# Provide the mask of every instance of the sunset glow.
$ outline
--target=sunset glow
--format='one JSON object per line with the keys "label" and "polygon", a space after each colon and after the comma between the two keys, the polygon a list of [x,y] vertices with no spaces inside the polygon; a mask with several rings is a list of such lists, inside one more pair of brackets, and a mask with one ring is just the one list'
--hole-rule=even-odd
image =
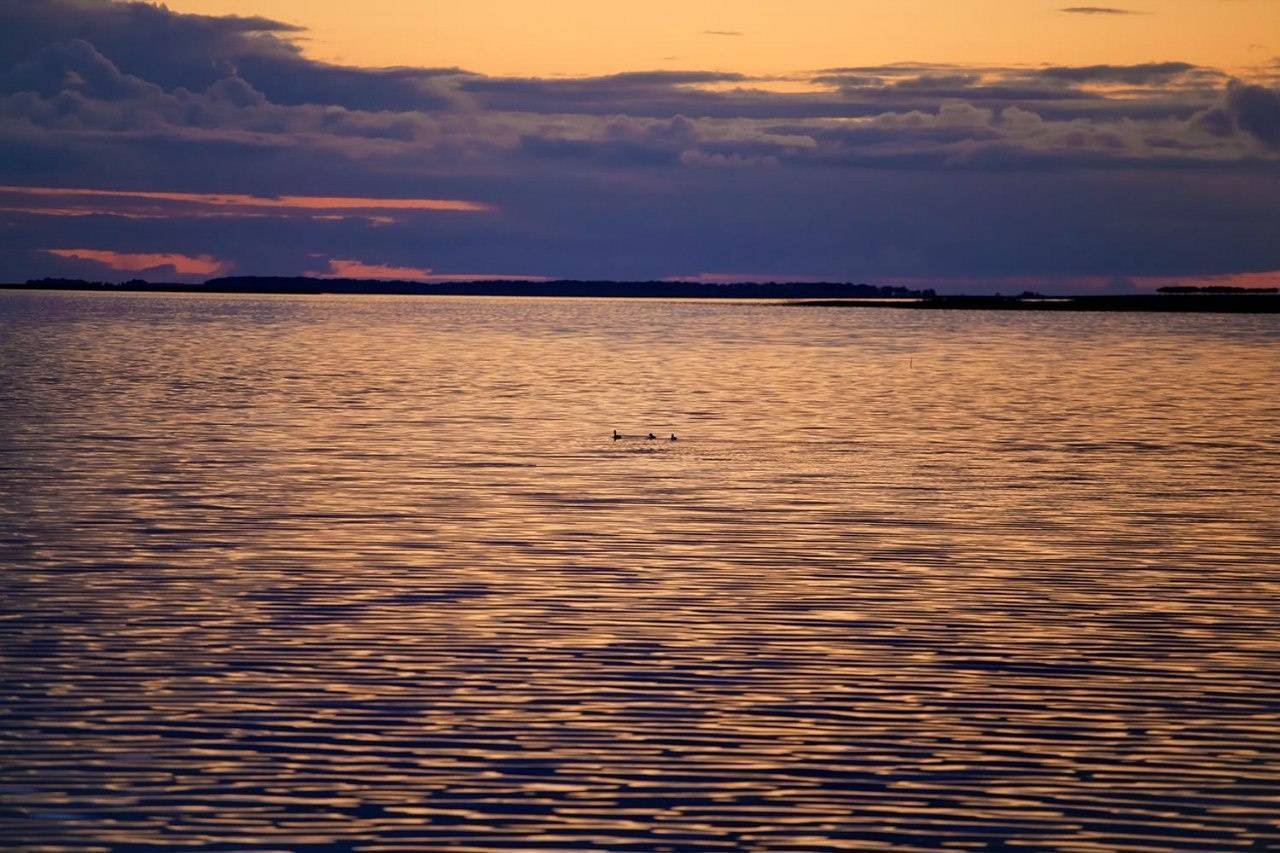
{"label": "sunset glow", "polygon": [[128,272],[167,271],[182,276],[212,276],[221,274],[230,269],[230,264],[207,255],[195,256],[167,253],[134,254],[102,250],[76,248],[46,250],[48,254],[62,258],[93,262],[111,270]]}
{"label": "sunset glow", "polygon": [[428,268],[405,267],[347,259],[328,259],[326,271],[316,274],[321,277],[386,280],[401,280],[439,283],[496,280],[537,282],[547,280],[544,276],[512,274],[456,273],[441,273]]}
{"label": "sunset glow", "polygon": [[[476,202],[445,199],[366,198],[299,196],[266,197],[240,194],[132,191],[74,188],[0,186],[0,199],[9,196],[31,199],[58,199],[62,207],[49,208],[57,215],[64,215],[71,210],[84,212],[111,213],[132,201],[171,203],[197,209],[205,208],[217,213],[252,216],[267,213],[301,213],[406,211],[423,212],[439,211],[476,213],[492,210],[489,206]],[[43,209],[35,206],[22,209],[36,213]],[[66,207],[71,203],[77,203],[78,207]]]}
{"label": "sunset glow", "polygon": [[1280,851],[1280,0],[646,0],[0,0],[0,746],[0,847],[34,851],[813,853]]}
{"label": "sunset glow", "polygon": [[213,256],[245,275],[336,275],[317,255],[425,281],[475,272],[512,279],[828,281],[994,292],[1024,281],[1051,292],[1151,290],[1166,283],[1267,279],[1280,265],[1275,181],[1280,164],[1280,43],[1280,5],[1268,0],[1167,0],[1156,5],[1077,6],[1007,0],[721,4],[664,0],[635,9],[564,0],[534,5],[504,0],[455,5],[415,0],[372,0],[358,10],[327,0],[179,0],[170,6],[115,0],[8,0],[0,93],[0,228],[0,260],[15,278],[79,275],[83,263],[44,250],[77,245],[127,255]]}
{"label": "sunset glow", "polygon": [[401,0],[368,0],[357,15],[338,0],[172,0],[174,10],[207,14],[260,15],[305,26],[304,51],[324,61],[365,66],[459,67],[487,74],[528,76],[603,74],[660,68],[724,69],[764,75],[788,74],[829,67],[922,60],[960,64],[1060,64],[1137,63],[1176,58],[1201,64],[1239,68],[1267,64],[1280,50],[1280,6],[1268,0],[1166,0],[1089,6],[1020,0],[902,0],[888,4],[871,0],[781,0],[728,4],[707,0],[655,0],[640,7],[575,0],[554,0],[533,4],[517,0],[486,0],[463,4]]}

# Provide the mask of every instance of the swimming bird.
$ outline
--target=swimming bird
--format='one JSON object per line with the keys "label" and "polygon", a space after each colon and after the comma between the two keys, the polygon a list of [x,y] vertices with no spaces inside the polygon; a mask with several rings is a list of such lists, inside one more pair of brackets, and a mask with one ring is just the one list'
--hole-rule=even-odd
{"label": "swimming bird", "polygon": [[651,432],[647,436],[647,440],[656,440],[656,435]]}
{"label": "swimming bird", "polygon": [[679,441],[678,440],[677,436],[673,433],[672,433],[669,440],[673,442]]}
{"label": "swimming bird", "polygon": [[623,437],[618,433],[616,429],[613,429],[612,440],[616,442]]}

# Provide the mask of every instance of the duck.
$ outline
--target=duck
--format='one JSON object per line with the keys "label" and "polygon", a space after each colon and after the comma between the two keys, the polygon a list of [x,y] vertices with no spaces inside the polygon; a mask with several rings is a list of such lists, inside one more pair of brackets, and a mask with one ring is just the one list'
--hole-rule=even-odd
{"label": "duck", "polygon": [[616,442],[623,437],[618,433],[616,429],[614,429],[612,435],[612,440]]}
{"label": "duck", "polygon": [[647,440],[656,440],[656,435],[652,432],[647,435]]}
{"label": "duck", "polygon": [[679,440],[677,436],[673,433],[672,433],[670,437],[669,441],[674,442],[678,441]]}

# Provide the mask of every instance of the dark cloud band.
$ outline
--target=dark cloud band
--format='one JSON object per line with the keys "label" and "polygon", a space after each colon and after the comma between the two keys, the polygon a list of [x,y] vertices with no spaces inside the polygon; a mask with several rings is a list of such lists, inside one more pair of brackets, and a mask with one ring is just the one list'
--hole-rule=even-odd
{"label": "dark cloud band", "polygon": [[498,275],[658,279],[691,273],[918,281],[983,277],[1222,275],[1280,269],[1280,215],[1271,190],[1280,174],[1280,96],[1264,80],[1242,81],[1184,62],[1027,68],[907,64],[834,68],[779,82],[731,72],[655,71],[571,79],[489,77],[457,69],[358,69],[310,61],[295,47],[289,25],[262,19],[181,15],[148,4],[85,0],[0,0],[0,261],[13,276],[81,272],[92,263],[122,272],[153,261],[182,275],[217,265],[263,275],[376,268],[439,278],[482,268]]}

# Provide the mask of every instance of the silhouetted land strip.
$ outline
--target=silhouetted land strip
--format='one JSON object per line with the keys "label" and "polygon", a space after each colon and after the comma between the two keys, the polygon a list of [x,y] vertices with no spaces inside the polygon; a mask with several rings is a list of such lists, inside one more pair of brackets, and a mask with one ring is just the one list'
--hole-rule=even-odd
{"label": "silhouetted land strip", "polygon": [[1247,295],[1274,294],[1280,293],[1280,287],[1250,287],[1215,285],[1208,286],[1168,286],[1159,288],[1158,292],[1164,294],[1243,294]]}
{"label": "silhouetted land strip", "polygon": [[362,295],[515,296],[547,297],[782,300],[792,306],[856,308],[868,307],[925,310],[1115,311],[1137,312],[1280,313],[1280,288],[1167,287],[1154,294],[1095,295],[1048,297],[1033,293],[1010,296],[939,295],[931,290],[918,291],[903,287],[831,282],[718,283],[653,281],[630,282],[561,280],[540,282],[501,280],[436,283],[355,279],[325,279],[305,277],[223,277],[200,284],[165,283],[135,280],[119,284],[71,279],[39,279],[20,284],[0,284],[2,289],[76,290],[98,292],[324,295]]}
{"label": "silhouetted land strip", "polygon": [[825,299],[790,302],[791,306],[862,308],[868,307],[925,310],[993,310],[1059,312],[1147,312],[1170,313],[1184,312],[1269,314],[1280,313],[1280,294],[1264,292],[1196,293],[1184,294],[1148,294],[1026,298],[997,296],[938,296],[916,299],[893,299],[879,300],[857,299]]}
{"label": "silhouetted land strip", "polygon": [[157,283],[136,280],[120,284],[64,279],[32,280],[23,285],[2,285],[6,287],[60,290],[86,290],[98,292],[277,294],[344,294],[561,297],[741,299],[785,299],[920,298],[928,293],[902,287],[846,283],[775,282],[765,283],[725,283],[646,281],[631,282],[562,280],[539,282],[501,280],[437,283],[351,279],[324,279],[305,277],[224,277],[197,284]]}

